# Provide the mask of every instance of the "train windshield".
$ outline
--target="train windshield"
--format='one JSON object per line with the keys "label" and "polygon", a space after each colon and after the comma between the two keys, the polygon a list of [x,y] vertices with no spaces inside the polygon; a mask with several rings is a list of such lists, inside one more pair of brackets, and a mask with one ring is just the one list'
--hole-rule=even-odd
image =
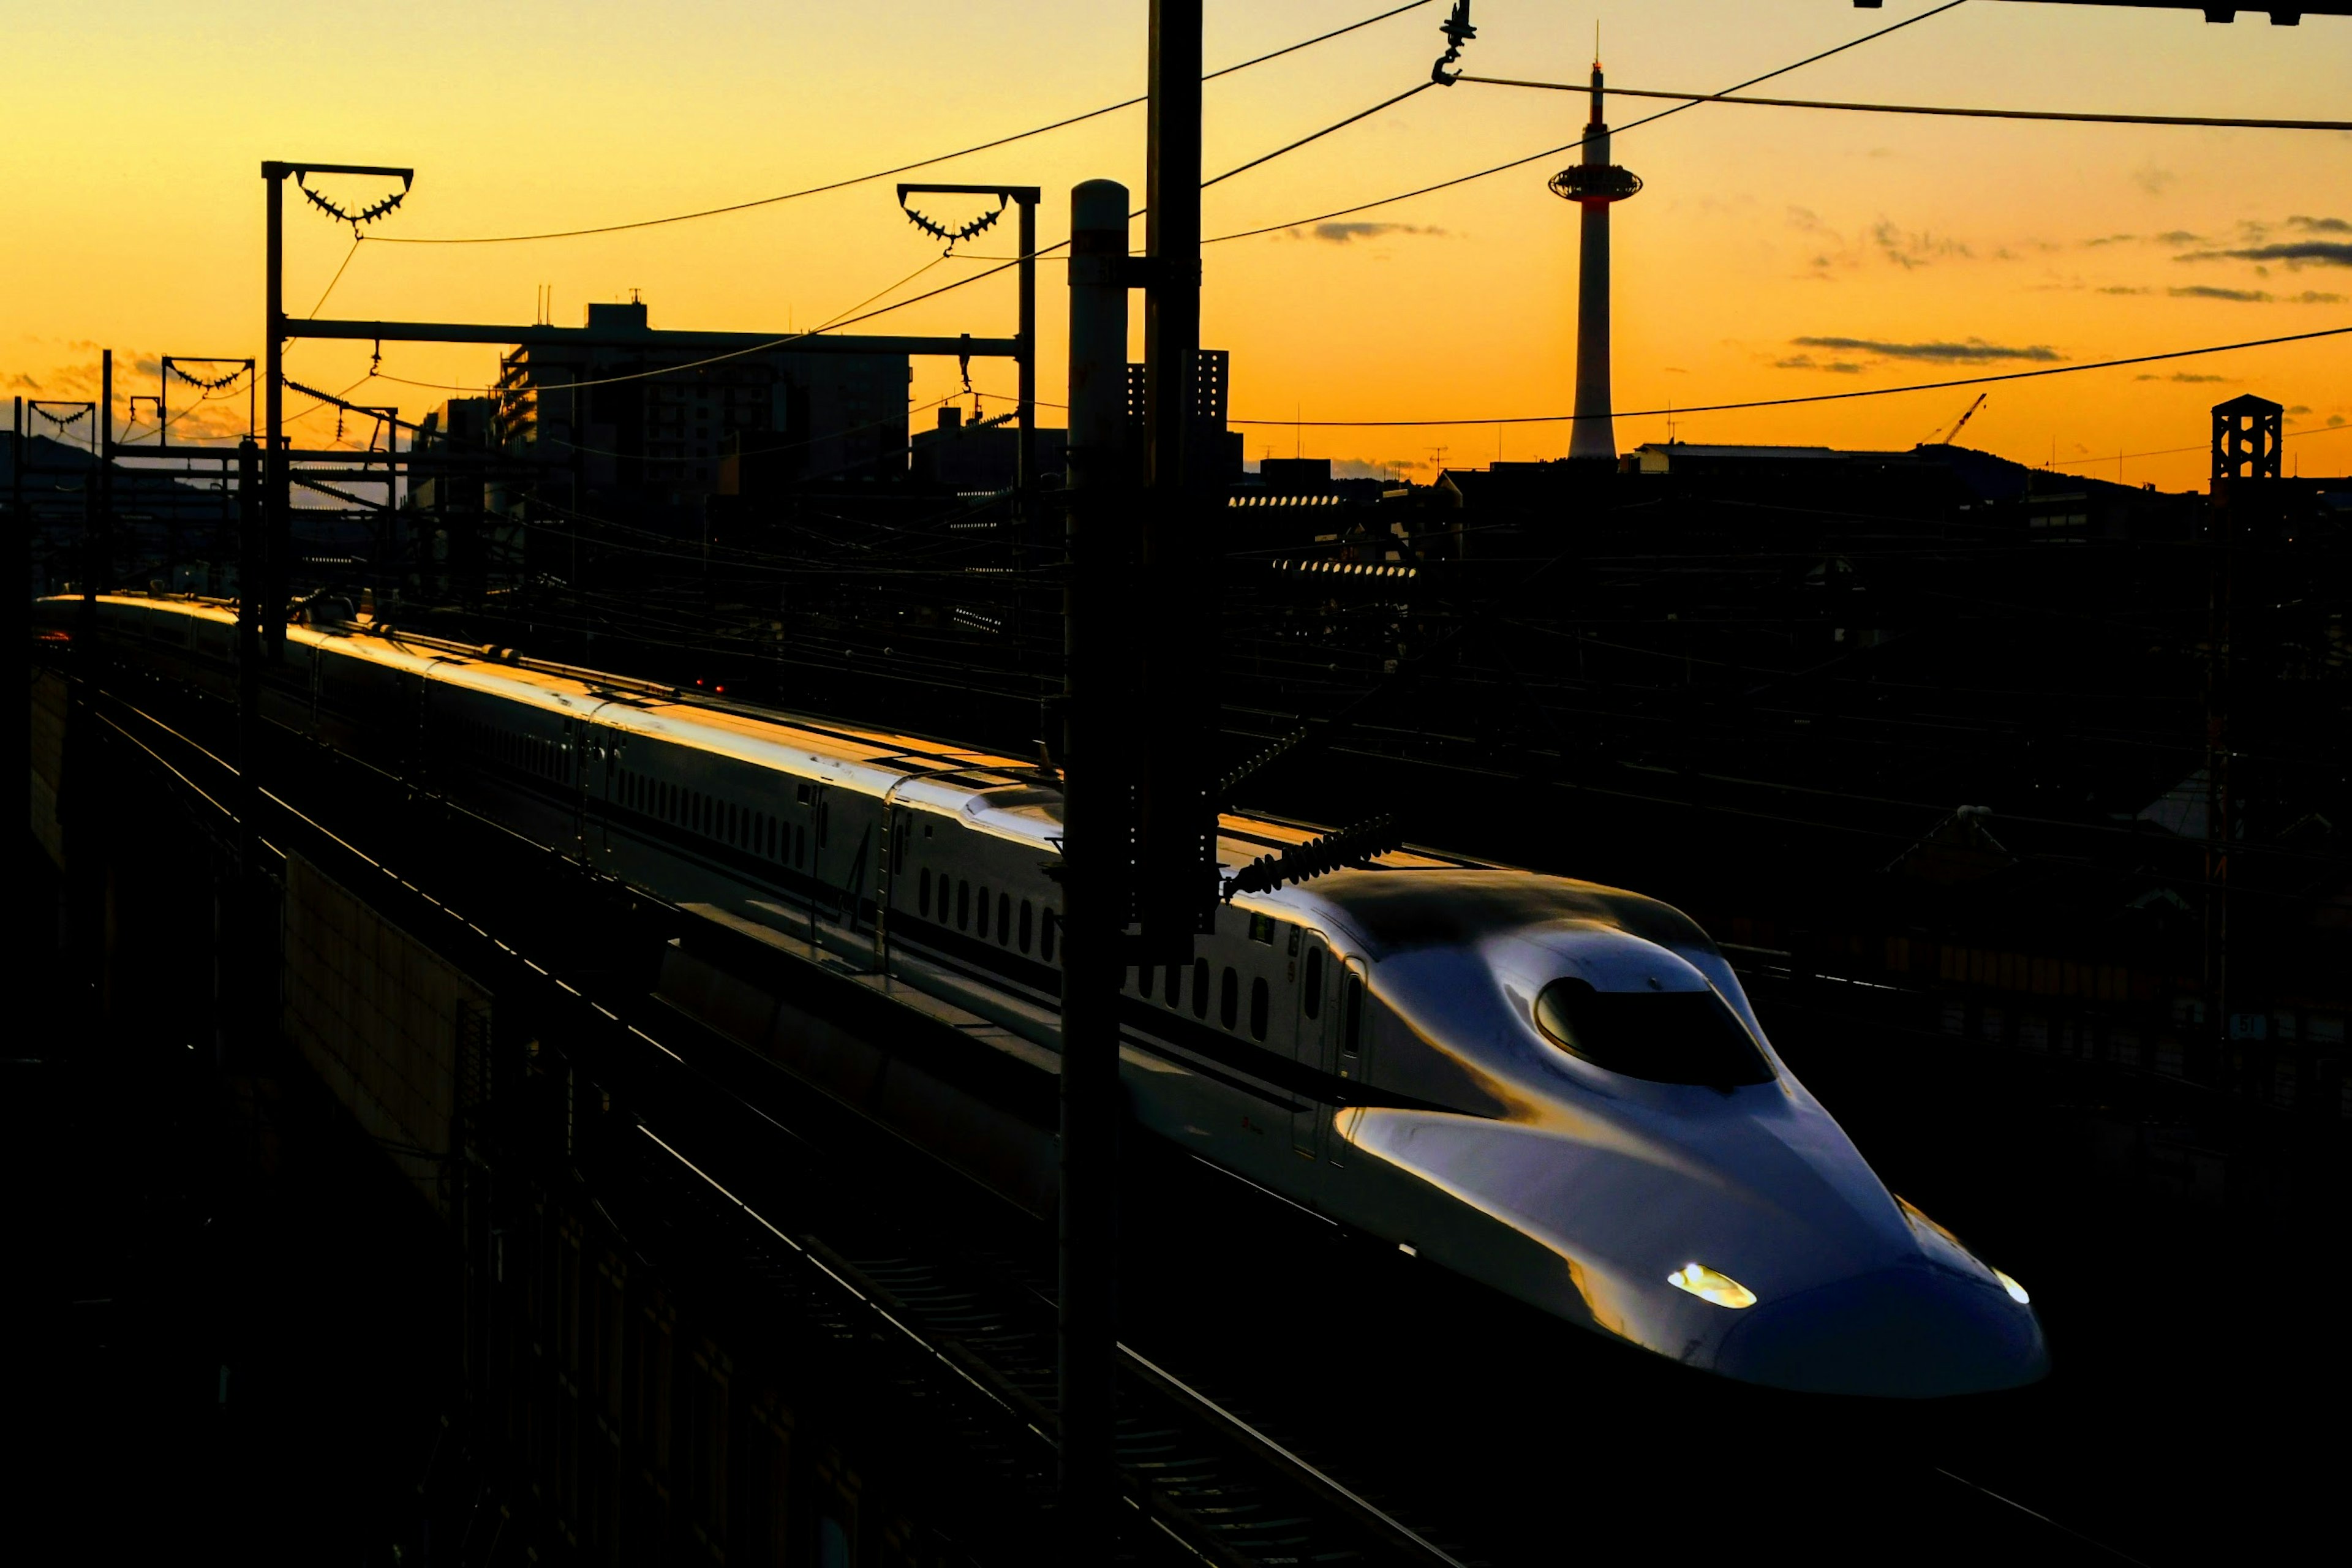
{"label": "train windshield", "polygon": [[1534,1017],[1542,1034],[1564,1049],[1604,1069],[1651,1081],[1724,1088],[1771,1081],[1774,1070],[1739,1018],[1715,991],[1600,993],[1583,979],[1563,978],[1547,984],[1535,1000]]}

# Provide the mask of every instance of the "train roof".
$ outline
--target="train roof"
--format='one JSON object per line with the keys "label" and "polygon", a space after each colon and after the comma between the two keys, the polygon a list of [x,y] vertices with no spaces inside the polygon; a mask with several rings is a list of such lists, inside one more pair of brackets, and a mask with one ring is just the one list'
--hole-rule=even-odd
{"label": "train roof", "polygon": [[[1058,776],[1022,759],[940,739],[728,700],[718,695],[522,657],[512,650],[405,631],[396,624],[358,620],[322,626],[290,626],[286,637],[299,645],[327,647],[567,718],[583,720],[767,767],[816,774],[829,782],[879,794],[896,787],[898,800],[962,815],[973,826],[1056,847],[1062,828]],[[1227,813],[1220,816],[1220,859],[1231,868],[1307,841],[1328,828],[1257,814]],[[111,595],[100,598],[110,609],[189,616],[233,628],[234,604],[189,596]],[[1391,871],[1465,868],[1479,863],[1424,849],[1397,849],[1376,858],[1370,865]],[[1267,896],[1269,905],[1288,902],[1279,894]],[[70,605],[79,600],[50,599],[50,605]]]}
{"label": "train roof", "polygon": [[[732,701],[717,695],[521,657],[510,649],[468,645],[365,621],[287,628],[289,641],[338,650],[566,718],[583,720],[789,773],[807,774],[876,795],[894,789],[900,801],[961,816],[974,827],[1058,850],[1062,796],[1057,775],[1018,758],[940,739]],[[1681,911],[1643,895],[1418,847],[1404,847],[1302,883],[1235,898],[1239,906],[1343,924],[1379,954],[1469,940],[1489,932],[1572,919],[1591,920],[1677,946],[1707,940]],[[1224,813],[1219,817],[1219,858],[1229,870],[1308,841],[1328,828],[1259,813]],[[184,596],[105,595],[110,609],[191,616],[233,628],[234,605]]]}

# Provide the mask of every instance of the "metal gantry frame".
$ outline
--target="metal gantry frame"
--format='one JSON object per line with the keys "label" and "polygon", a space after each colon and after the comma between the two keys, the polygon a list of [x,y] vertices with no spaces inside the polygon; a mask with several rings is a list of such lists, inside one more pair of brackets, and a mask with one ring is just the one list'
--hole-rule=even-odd
{"label": "metal gantry frame", "polygon": [[1016,333],[1009,338],[831,334],[823,332],[712,332],[420,321],[290,318],[283,305],[283,187],[287,179],[330,173],[414,182],[413,168],[271,160],[260,165],[266,192],[263,531],[267,541],[267,580],[257,605],[271,661],[279,658],[289,580],[289,479],[285,431],[283,353],[288,343],[299,339],[534,346],[665,347],[737,356],[775,348],[796,353],[849,353],[1014,360],[1019,369],[1019,428],[1015,496],[1024,519],[1034,514],[1035,300],[1035,216],[1040,188],[1005,184],[904,185],[902,192],[990,194],[1020,208],[1019,314]]}

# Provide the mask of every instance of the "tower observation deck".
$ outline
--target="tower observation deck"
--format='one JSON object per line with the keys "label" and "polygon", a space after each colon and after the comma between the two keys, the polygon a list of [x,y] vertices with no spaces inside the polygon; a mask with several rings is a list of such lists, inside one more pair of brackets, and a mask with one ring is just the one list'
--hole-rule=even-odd
{"label": "tower observation deck", "polygon": [[1555,195],[1578,204],[1581,209],[1576,393],[1569,458],[1614,460],[1616,457],[1611,387],[1610,262],[1609,211],[1612,205],[1633,195],[1643,187],[1639,176],[1610,161],[1610,132],[1604,120],[1602,68],[1596,58],[1591,76],[1591,108],[1579,162],[1555,174],[1548,185]]}

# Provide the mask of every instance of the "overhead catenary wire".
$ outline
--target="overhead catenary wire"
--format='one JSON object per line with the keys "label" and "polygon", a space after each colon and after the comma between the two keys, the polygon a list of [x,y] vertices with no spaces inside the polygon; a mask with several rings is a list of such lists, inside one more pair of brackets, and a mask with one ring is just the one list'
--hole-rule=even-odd
{"label": "overhead catenary wire", "polygon": [[[1481,170],[1400,194],[1287,222],[1246,229],[1204,238],[1202,244],[1222,243],[1286,231],[1368,211],[1466,184],[1582,148],[1585,139],[1580,137],[1575,141]],[[1965,4],[1968,0],[1946,0],[1945,4],[1723,89],[1733,93],[1796,70],[1929,19]],[[1697,106],[1696,102],[1685,102],[1615,129],[1616,136]]]}
{"label": "overhead catenary wire", "polygon": [[[1937,390],[2113,368],[2313,340],[2352,332],[2352,324],[2263,339],[2100,361],[1885,387],[1706,405],[1687,405],[1616,412],[1614,417],[1624,418],[1729,411],[1854,399],[1929,390]],[[1571,413],[1503,416],[1350,420],[1324,420],[1228,418],[1229,425],[1358,428],[1442,427],[1454,426],[1493,426],[1570,422],[1577,416]]]}
{"label": "overhead catenary wire", "polygon": [[[375,237],[382,243],[418,245],[506,244],[585,237],[665,226],[751,210],[871,183],[1007,145],[1144,104],[1149,95],[1139,95],[1018,132],[877,171],[774,195],[658,217],[565,230],[511,235],[461,237]],[[1203,75],[1206,82],[1253,68],[1343,36],[1430,4],[1432,0],[1411,0],[1361,19]]]}
{"label": "overhead catenary wire", "polygon": [[[835,320],[807,332],[792,333],[765,342],[754,344],[696,361],[591,381],[572,382],[566,384],[575,387],[583,387],[660,377],[767,352],[823,331],[854,325],[933,298],[982,280],[1019,265],[1025,260],[1034,260],[1066,248],[1068,243],[1066,239],[1042,247],[1036,251],[1025,256],[1015,256],[979,272],[929,291],[862,314]],[[1425,194],[1537,161],[1581,145],[1581,139],[1573,142],[1484,171],[1401,195],[1311,218],[1299,219],[1287,223],[1204,239],[1203,244],[1214,243],[1250,237],[1254,235],[1284,231],[1334,217]],[[1965,4],[1968,0],[1946,0],[1945,4],[1914,16],[1894,24],[1776,69],[1750,79],[1724,90],[1730,92],[1783,75],[1926,20]],[[1414,92],[1407,92],[1335,123],[1311,135],[1297,140],[1204,183],[1212,184],[1318,139],[1323,136],[1412,96]],[[1220,72],[1211,73],[1207,79],[1275,58],[1276,54],[1290,52],[1352,29],[1344,28],[1304,41],[1286,49],[1246,61]],[[474,386],[412,381],[405,378],[386,375],[379,378],[399,384],[411,385],[431,390],[468,391],[482,390]],[[1620,132],[1696,107],[1695,103],[1684,102],[1622,128]],[[1466,421],[1422,421],[1391,422],[1400,424],[1424,424],[1465,423],[1494,424],[1529,422],[1547,422],[1554,416],[1540,416],[1540,420],[1532,418],[1525,419]],[[1353,26],[1361,26],[1415,7],[1409,5],[1374,16]],[[1300,423],[1297,421],[1255,421],[1234,420],[1228,423]],[[902,167],[864,178],[880,178],[891,174],[905,172]],[[506,237],[519,238],[563,237],[551,235],[536,237]],[[577,233],[607,232],[607,230],[582,230]],[[641,224],[616,226],[626,227],[649,226]],[[648,220],[648,224],[654,221],[681,221],[683,218],[669,220]],[[693,214],[681,216],[710,216],[707,214]],[[1129,217],[1141,216],[1142,208]],[[843,184],[863,183],[861,181],[850,181]],[[922,165],[907,165],[906,169]],[[790,199],[785,196],[771,200]],[[736,210],[730,208],[710,211]],[[1421,86],[1435,85],[1430,82]],[[839,188],[835,185],[823,188]]]}
{"label": "overhead catenary wire", "polygon": [[[871,319],[939,295],[1016,266],[1020,258],[902,301],[861,314],[853,313],[914,280],[953,256],[951,251],[934,258],[917,269],[815,327],[698,360],[601,378],[550,383],[533,388],[547,393],[665,377],[770,351],[845,326]],[[431,390],[487,393],[494,389],[491,384],[428,383],[379,373],[372,378]]]}
{"label": "overhead catenary wire", "polygon": [[1465,74],[1456,79],[1462,82],[1577,93],[1602,92],[1610,96],[1680,100],[1689,104],[1713,103],[1892,114],[1946,116],[2023,121],[2221,128],[2352,132],[2352,121],[2055,111],[1804,100],[1734,96],[1730,91],[1707,94],[1611,87],[1595,89],[1588,85],[1483,77]]}

